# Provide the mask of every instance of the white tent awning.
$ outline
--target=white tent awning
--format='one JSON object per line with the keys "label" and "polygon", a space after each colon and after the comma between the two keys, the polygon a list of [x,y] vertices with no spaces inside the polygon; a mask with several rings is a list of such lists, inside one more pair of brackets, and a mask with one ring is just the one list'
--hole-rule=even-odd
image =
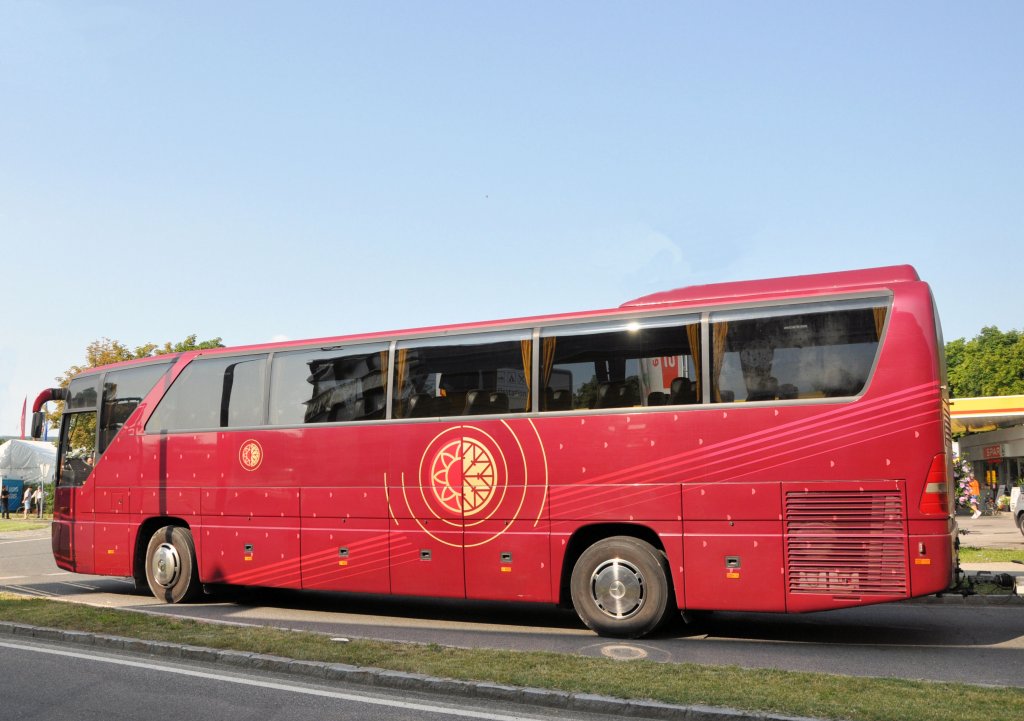
{"label": "white tent awning", "polygon": [[22,479],[26,484],[49,483],[53,481],[57,451],[54,445],[48,442],[13,439],[0,444],[0,475],[5,479]]}

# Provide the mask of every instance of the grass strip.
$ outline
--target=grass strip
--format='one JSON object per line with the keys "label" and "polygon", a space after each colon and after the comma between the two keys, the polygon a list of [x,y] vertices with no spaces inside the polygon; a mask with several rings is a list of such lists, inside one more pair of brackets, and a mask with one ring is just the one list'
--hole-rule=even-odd
{"label": "grass strip", "polygon": [[1018,721],[1024,717],[1024,689],[994,689],[962,684],[867,678],[717,666],[595,659],[547,652],[516,652],[358,640],[338,644],[324,634],[259,627],[240,627],[66,603],[0,593],[0,620],[40,626],[275,655],[302,660],[353,664],[450,678],[608,695],[623,698],[644,698],[685,705],[698,704],[850,721],[946,721],[953,717],[967,721]]}
{"label": "grass strip", "polygon": [[31,516],[27,519],[22,518],[21,514],[16,515],[12,513],[11,519],[0,519],[0,532],[38,530],[36,529],[49,528],[51,524],[48,518],[41,519]]}
{"label": "grass strip", "polygon": [[[981,548],[966,546],[961,546],[959,553],[961,563],[999,563],[1019,561],[1024,563],[1024,548],[1019,550],[1010,549]],[[1020,569],[1024,572],[1024,566]]]}

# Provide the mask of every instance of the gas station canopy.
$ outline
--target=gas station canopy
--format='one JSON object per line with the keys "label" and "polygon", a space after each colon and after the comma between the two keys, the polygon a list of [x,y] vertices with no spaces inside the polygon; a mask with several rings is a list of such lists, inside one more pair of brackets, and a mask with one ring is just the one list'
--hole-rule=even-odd
{"label": "gas station canopy", "polygon": [[950,410],[952,429],[954,433],[989,431],[1024,424],[1024,395],[951,399]]}

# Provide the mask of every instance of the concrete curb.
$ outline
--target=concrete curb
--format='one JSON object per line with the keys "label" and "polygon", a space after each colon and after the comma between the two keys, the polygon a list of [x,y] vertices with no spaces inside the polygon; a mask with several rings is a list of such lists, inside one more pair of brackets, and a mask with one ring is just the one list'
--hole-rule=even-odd
{"label": "concrete curb", "polygon": [[227,665],[237,669],[260,670],[318,680],[336,681],[372,687],[453,696],[642,719],[670,719],[678,721],[821,721],[816,719],[697,705],[681,706],[646,700],[629,700],[584,693],[574,693],[536,688],[508,686],[490,682],[464,681],[390,670],[335,663],[320,663],[241,651],[224,650],[77,631],[69,631],[0,621],[0,634],[46,641],[159,656],[174,659]]}

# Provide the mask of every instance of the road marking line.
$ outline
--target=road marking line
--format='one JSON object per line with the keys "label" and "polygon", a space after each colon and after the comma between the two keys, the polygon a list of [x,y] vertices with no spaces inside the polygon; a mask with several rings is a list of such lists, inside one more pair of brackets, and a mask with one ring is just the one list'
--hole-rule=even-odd
{"label": "road marking line", "polygon": [[14,585],[12,584],[7,587],[17,592],[35,596],[48,597],[52,597],[57,595],[56,593],[44,591],[42,590],[20,585]]}
{"label": "road marking line", "polygon": [[0,642],[1,647],[113,664],[123,666],[244,685],[367,704],[467,718],[482,719],[489,721],[535,721],[538,717],[519,716],[436,706],[430,704],[383,699],[359,694],[338,692],[319,689],[297,687],[281,683],[244,678],[129,660],[69,651],[4,642]]}
{"label": "road marking line", "polygon": [[0,581],[5,581],[18,579],[27,578],[26,576],[12,576],[10,577],[0,577]]}

